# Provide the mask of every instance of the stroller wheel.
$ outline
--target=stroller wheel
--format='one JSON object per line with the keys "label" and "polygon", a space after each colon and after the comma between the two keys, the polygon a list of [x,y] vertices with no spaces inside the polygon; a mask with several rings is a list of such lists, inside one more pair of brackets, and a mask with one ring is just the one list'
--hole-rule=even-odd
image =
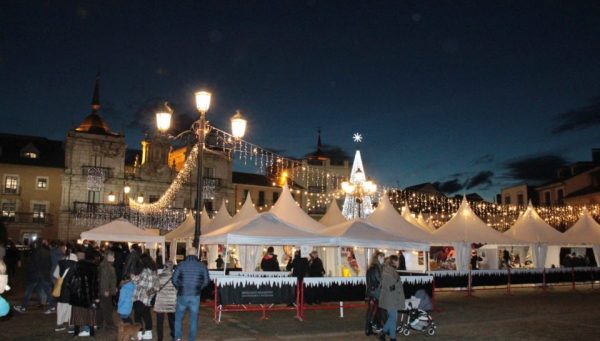
{"label": "stroller wheel", "polygon": [[403,325],[399,325],[398,327],[397,325],[396,332],[397,334],[398,332],[398,334],[403,332],[404,328]]}
{"label": "stroller wheel", "polygon": [[406,329],[403,329],[402,333],[404,336],[408,336],[410,335],[410,331],[407,327]]}
{"label": "stroller wheel", "polygon": [[427,334],[431,336],[433,336],[434,335],[436,331],[434,327],[430,327],[429,329],[428,327]]}

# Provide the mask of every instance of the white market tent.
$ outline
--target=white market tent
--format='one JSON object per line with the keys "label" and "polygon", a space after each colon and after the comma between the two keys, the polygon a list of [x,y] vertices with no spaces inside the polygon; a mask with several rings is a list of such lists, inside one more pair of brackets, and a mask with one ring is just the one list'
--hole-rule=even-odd
{"label": "white market tent", "polygon": [[[193,212],[189,211],[186,216],[186,219],[176,228],[164,235],[164,236],[167,241],[178,240],[193,239],[194,235],[195,225],[195,218]],[[209,216],[205,209],[201,213],[201,228],[209,225],[211,221]]]}
{"label": "white market tent", "polygon": [[526,210],[517,220],[511,228],[503,233],[517,241],[524,242],[530,245],[533,261],[535,268],[543,268],[549,265],[547,259],[556,257],[547,257],[548,249],[548,245],[561,245],[565,244],[564,238],[562,233],[558,231],[543,220],[538,214],[530,202]]}
{"label": "white market tent", "polygon": [[120,218],[103,225],[102,225],[81,233],[81,239],[87,240],[102,241],[125,242],[159,244],[162,246],[162,252],[163,264],[165,260],[165,237],[159,235],[153,231],[140,228],[134,225],[124,218]]}
{"label": "white market tent", "polygon": [[235,244],[239,245],[240,263],[243,269],[253,271],[258,261],[262,255],[262,246],[269,245],[313,245],[324,246],[331,245],[331,239],[310,232],[297,226],[287,223],[271,212],[265,212],[246,220],[231,224],[201,236],[201,243],[209,245],[219,244],[230,245]]}
{"label": "white market tent", "polygon": [[254,206],[254,205],[251,199],[250,195],[247,195],[245,202],[239,211],[233,217],[229,223],[235,223],[252,218],[253,218],[258,215],[258,213]]}
{"label": "white market tent", "polygon": [[600,264],[600,226],[585,207],[578,221],[563,234],[565,242],[571,245],[579,245],[592,246],[596,260],[596,264]]}
{"label": "white market tent", "polygon": [[269,211],[271,213],[277,216],[280,220],[313,233],[318,233],[326,227],[315,220],[300,208],[292,196],[288,187],[284,185],[281,193],[276,203]]}
{"label": "white market tent", "polygon": [[[415,226],[420,228],[425,231],[430,233],[433,231],[430,231],[428,226],[426,224],[424,225],[420,223],[418,219],[414,217],[408,206],[405,205],[401,210],[401,215],[406,221]],[[422,215],[419,216],[422,218]]]}
{"label": "white market tent", "polygon": [[331,226],[343,223],[347,221],[341,212],[339,208],[335,199],[333,199],[326,213],[318,222],[326,226]]}
{"label": "white market tent", "polygon": [[386,193],[384,193],[375,211],[368,217],[367,221],[402,239],[423,243],[430,243],[438,239],[430,233],[404,219],[391,203]]}
{"label": "white market tent", "polygon": [[436,230],[434,226],[426,221],[422,214],[419,214],[417,219],[417,223],[426,231],[430,233],[432,233]]}
{"label": "white market tent", "polygon": [[477,216],[472,210],[465,197],[464,198],[456,214],[447,222],[432,234],[439,240],[451,243],[455,249],[457,270],[464,271],[469,269],[471,253],[471,243],[480,243],[500,245],[515,245],[515,241],[511,238],[490,227]]}
{"label": "white market tent", "polygon": [[228,211],[224,199],[216,215],[213,218],[210,224],[207,225],[206,228],[203,228],[202,233],[203,234],[209,233],[231,223],[232,218]]}

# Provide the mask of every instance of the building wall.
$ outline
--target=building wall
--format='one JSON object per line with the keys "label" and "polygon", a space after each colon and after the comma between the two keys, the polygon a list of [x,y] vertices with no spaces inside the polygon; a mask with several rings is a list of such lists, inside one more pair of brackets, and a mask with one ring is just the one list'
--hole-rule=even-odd
{"label": "building wall", "polygon": [[[11,164],[0,164],[0,173],[2,184],[2,189],[0,192],[0,209],[2,208],[1,204],[5,202],[12,202],[16,203],[16,213],[14,218],[4,217],[7,226],[8,236],[16,242],[23,243],[23,237],[28,234],[48,239],[55,239],[58,235],[58,218],[60,210],[61,198],[61,179],[63,172],[62,168],[32,166]],[[18,192],[15,194],[6,193],[4,188],[6,175],[15,175],[19,178],[18,187]],[[45,204],[47,216],[36,214],[34,220],[33,207],[34,204]],[[36,188],[38,178],[47,178],[47,188]]]}
{"label": "building wall", "polygon": [[[282,188],[277,186],[264,186],[245,184],[234,184],[234,201],[236,209],[234,213],[237,213],[241,208],[245,202],[246,198],[246,191],[247,191],[258,212],[264,212],[269,210],[277,201],[273,199],[276,192],[277,199],[281,193]],[[301,208],[304,200],[304,196],[302,191],[298,189],[297,190],[291,189],[292,195]],[[260,192],[264,192],[264,205],[260,205],[259,199],[260,197]]]}
{"label": "building wall", "polygon": [[528,187],[526,184],[521,184],[513,187],[505,188],[501,190],[501,196],[502,204],[509,205],[518,205],[522,206],[527,205],[529,200]]}

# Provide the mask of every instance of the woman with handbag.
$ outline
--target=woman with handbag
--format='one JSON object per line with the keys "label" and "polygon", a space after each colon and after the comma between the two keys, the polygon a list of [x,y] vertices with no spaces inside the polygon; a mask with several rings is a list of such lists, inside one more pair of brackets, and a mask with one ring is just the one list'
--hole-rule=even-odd
{"label": "woman with handbag", "polygon": [[398,310],[405,310],[405,299],[402,282],[397,271],[399,264],[399,257],[396,255],[390,255],[385,261],[382,271],[381,290],[379,298],[379,307],[387,311],[387,319],[379,336],[380,340],[385,340],[386,333],[388,335],[391,341],[396,341],[396,331]]}
{"label": "woman with handbag", "polygon": [[72,308],[70,304],[70,291],[68,287],[65,283],[68,279],[69,274],[73,271],[77,263],[77,256],[73,253],[71,248],[67,248],[66,252],[67,254],[65,258],[59,261],[52,276],[55,278],[55,285],[52,294],[57,300],[57,317],[55,331],[62,331],[69,327],[70,327],[71,313]]}
{"label": "woman with handbag", "polygon": [[164,332],[164,318],[167,317],[170,330],[170,339],[174,339],[174,325],[176,306],[177,294],[177,290],[172,282],[173,268],[173,264],[171,261],[167,261],[163,270],[158,276],[160,284],[160,287],[156,296],[154,310],[156,312],[157,336],[158,341],[162,341]]}
{"label": "woman with handbag", "polygon": [[143,265],[143,271],[138,275],[133,275],[132,280],[135,284],[135,288],[133,300],[134,320],[137,323],[141,323],[143,327],[138,333],[138,340],[152,340],[152,323],[151,308],[153,299],[157,292],[160,286],[158,277],[156,264],[150,256],[145,253],[140,258]]}

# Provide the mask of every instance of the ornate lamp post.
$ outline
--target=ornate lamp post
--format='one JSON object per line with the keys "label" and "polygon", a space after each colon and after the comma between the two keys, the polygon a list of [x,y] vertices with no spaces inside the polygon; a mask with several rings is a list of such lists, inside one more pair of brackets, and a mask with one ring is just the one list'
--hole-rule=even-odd
{"label": "ornate lamp post", "polygon": [[[199,240],[201,233],[201,212],[203,208],[203,181],[202,177],[203,173],[203,158],[206,134],[208,126],[206,119],[206,112],[210,109],[211,93],[206,91],[200,91],[195,93],[196,107],[199,113],[199,119],[193,123],[190,131],[186,131],[179,135],[171,138],[176,139],[190,132],[195,133],[198,143],[197,170],[196,186],[197,195],[196,199],[197,203],[196,207],[193,245],[198,248],[199,244]],[[157,113],[156,114],[157,129],[162,133],[166,133],[170,126],[171,118],[173,112],[165,103],[165,110]],[[237,110],[235,115],[231,118],[232,130],[232,135],[236,138],[241,138],[245,135],[246,121]]]}
{"label": "ornate lamp post", "polygon": [[377,186],[372,181],[368,180],[369,181],[359,181],[355,183],[345,181],[341,183],[342,190],[345,194],[350,195],[354,197],[357,204],[358,210],[358,218],[364,218],[361,214],[361,209],[363,201],[364,196],[370,195],[374,194],[377,190]]}

